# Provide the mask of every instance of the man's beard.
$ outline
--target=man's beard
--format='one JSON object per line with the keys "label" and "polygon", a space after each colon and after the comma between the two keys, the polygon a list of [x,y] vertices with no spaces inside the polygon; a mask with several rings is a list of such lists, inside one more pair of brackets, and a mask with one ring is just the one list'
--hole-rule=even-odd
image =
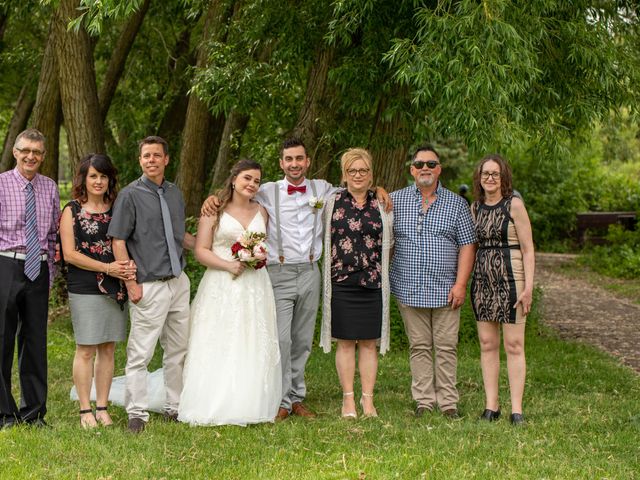
{"label": "man's beard", "polygon": [[431,177],[419,178],[417,182],[418,186],[423,187],[429,187],[433,185],[436,180],[433,176],[429,176]]}

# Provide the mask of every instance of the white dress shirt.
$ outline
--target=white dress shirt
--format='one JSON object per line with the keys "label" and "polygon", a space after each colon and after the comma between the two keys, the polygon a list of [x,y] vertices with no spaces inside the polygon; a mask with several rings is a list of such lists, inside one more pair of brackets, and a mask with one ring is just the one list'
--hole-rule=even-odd
{"label": "white dress shirt", "polygon": [[[279,189],[280,226],[284,259],[285,264],[308,263],[313,241],[314,262],[320,259],[322,251],[322,241],[323,227],[321,216],[326,198],[338,190],[324,180],[313,180],[305,179],[301,185],[306,185],[306,193],[294,192],[290,196],[287,192],[289,183],[285,178],[276,182],[271,182],[263,184],[255,198],[268,212],[269,220],[267,230],[268,264],[280,264],[278,248],[278,236],[275,206],[275,188]],[[309,206],[309,201],[314,195],[311,186],[312,181],[316,190],[317,198],[323,200],[323,207],[319,209]],[[316,222],[315,235],[313,235],[314,221]]]}

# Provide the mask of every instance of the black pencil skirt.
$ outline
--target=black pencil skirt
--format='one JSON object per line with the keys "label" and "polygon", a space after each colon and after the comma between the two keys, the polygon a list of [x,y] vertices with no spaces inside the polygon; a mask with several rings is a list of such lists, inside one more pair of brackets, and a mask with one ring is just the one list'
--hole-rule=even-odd
{"label": "black pencil skirt", "polygon": [[346,285],[339,283],[332,283],[331,316],[331,333],[333,338],[348,340],[360,340],[377,339],[381,337],[382,314],[382,294],[381,289],[370,289],[355,285]]}

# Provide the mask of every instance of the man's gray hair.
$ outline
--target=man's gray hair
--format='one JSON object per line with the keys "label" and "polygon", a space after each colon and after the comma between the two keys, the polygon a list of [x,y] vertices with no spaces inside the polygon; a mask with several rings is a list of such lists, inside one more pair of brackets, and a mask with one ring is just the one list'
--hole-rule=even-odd
{"label": "man's gray hair", "polygon": [[25,139],[36,142],[41,142],[46,147],[46,140],[44,135],[37,129],[32,128],[23,131],[19,134],[17,136],[14,143],[14,148],[16,148],[20,140]]}

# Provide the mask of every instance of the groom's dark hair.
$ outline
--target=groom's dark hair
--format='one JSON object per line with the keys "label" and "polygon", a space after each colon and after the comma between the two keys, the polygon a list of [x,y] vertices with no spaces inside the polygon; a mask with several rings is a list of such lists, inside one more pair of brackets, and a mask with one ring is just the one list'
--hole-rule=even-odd
{"label": "groom's dark hair", "polygon": [[280,151],[280,157],[282,158],[284,150],[290,148],[301,146],[304,148],[305,152],[305,156],[307,156],[307,150],[305,145],[302,140],[298,137],[289,137],[284,140]]}

